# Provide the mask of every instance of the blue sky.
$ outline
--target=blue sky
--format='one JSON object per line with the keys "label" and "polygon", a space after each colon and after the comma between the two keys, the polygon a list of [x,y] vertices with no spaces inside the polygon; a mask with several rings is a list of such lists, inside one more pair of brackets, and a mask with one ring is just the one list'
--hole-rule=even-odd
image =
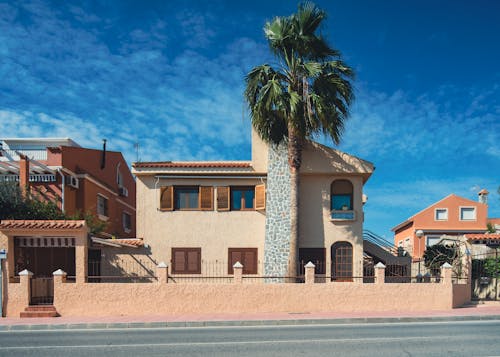
{"label": "blue sky", "polygon": [[[129,163],[136,160],[134,142],[140,142],[140,160],[250,160],[250,122],[243,102],[244,76],[252,67],[266,62],[275,63],[269,52],[262,29],[266,19],[295,12],[297,3],[293,1],[91,1],[87,2],[45,1],[0,1],[0,137],[71,137],[85,147],[100,147],[102,138],[108,138],[108,148],[123,152]],[[480,187],[490,190],[490,217],[500,217],[500,196],[495,192],[500,183],[500,49],[498,45],[500,2],[487,0],[467,1],[420,1],[316,1],[330,15],[322,31],[356,71],[356,100],[340,149],[373,162],[377,169],[364,188],[370,199],[365,207],[365,227],[387,237],[392,237],[391,228],[419,210],[451,193],[474,199]]]}

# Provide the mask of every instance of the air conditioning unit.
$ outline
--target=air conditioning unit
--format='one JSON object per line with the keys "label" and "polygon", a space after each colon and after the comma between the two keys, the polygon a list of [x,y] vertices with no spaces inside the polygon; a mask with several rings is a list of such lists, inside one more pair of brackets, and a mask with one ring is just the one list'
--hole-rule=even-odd
{"label": "air conditioning unit", "polygon": [[128,189],[125,187],[121,186],[120,188],[119,186],[119,195],[124,197],[128,197]]}
{"label": "air conditioning unit", "polygon": [[79,181],[77,177],[73,176],[69,176],[67,179],[67,185],[76,189],[80,188],[79,187]]}

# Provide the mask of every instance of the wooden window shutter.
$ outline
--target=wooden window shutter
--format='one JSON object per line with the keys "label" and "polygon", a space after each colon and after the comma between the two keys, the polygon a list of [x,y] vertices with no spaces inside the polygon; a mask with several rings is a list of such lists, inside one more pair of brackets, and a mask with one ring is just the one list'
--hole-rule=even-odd
{"label": "wooden window shutter", "polygon": [[200,186],[200,209],[203,210],[213,210],[213,187],[211,186]]}
{"label": "wooden window shutter", "polygon": [[199,274],[201,273],[201,250],[199,249],[194,249],[190,250],[187,250],[187,271],[188,273]]}
{"label": "wooden window shutter", "polygon": [[185,273],[186,271],[186,256],[185,251],[181,250],[173,249],[173,273]]}
{"label": "wooden window shutter", "polygon": [[265,210],[266,206],[266,188],[264,184],[260,184],[262,185],[256,185],[255,188],[255,209],[258,210]]}
{"label": "wooden window shutter", "polygon": [[257,274],[257,254],[256,249],[249,249],[245,251],[244,252],[244,259],[245,264],[243,269],[243,273],[246,274]]}
{"label": "wooden window shutter", "polygon": [[230,187],[217,187],[217,210],[220,211],[229,211],[230,209]]}
{"label": "wooden window shutter", "polygon": [[173,191],[173,186],[166,186],[160,188],[160,209],[162,210],[169,211],[173,210],[174,206]]}

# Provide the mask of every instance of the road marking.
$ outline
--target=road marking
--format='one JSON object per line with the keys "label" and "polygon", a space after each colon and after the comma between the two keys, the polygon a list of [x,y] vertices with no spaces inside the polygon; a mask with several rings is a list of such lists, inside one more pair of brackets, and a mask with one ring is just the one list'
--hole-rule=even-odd
{"label": "road marking", "polygon": [[[242,345],[273,344],[294,344],[317,343],[349,343],[353,342],[358,343],[373,343],[407,341],[425,341],[436,340],[441,341],[445,339],[458,339],[463,342],[466,336],[459,336],[453,335],[445,336],[441,335],[439,336],[423,336],[401,337],[381,337],[359,338],[342,338],[338,339],[332,338],[325,339],[289,340],[275,340],[253,341],[231,341],[209,342],[152,343],[134,344],[78,345],[65,345],[43,346],[20,346],[2,347],[2,351],[15,350],[50,349],[90,349],[101,348],[105,349],[122,347],[125,348],[164,347],[204,346],[219,346]],[[497,341],[497,335],[492,335],[489,339]],[[477,340],[477,337],[470,336],[469,339]]]}

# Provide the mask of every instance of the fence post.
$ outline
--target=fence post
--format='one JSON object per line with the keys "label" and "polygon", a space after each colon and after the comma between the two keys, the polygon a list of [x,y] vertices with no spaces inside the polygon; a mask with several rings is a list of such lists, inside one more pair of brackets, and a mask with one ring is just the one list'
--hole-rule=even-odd
{"label": "fence post", "polygon": [[314,284],[315,282],[315,266],[310,260],[305,266],[305,283],[308,284]]}
{"label": "fence post", "polygon": [[24,271],[19,272],[20,282],[22,289],[22,290],[25,295],[21,297],[23,304],[30,305],[31,290],[31,286],[30,282],[32,278],[33,275],[34,274],[26,269],[22,270]]}
{"label": "fence post", "polygon": [[385,282],[385,269],[386,267],[381,261],[374,266],[375,283],[378,284],[384,284]]}
{"label": "fence post", "polygon": [[452,284],[452,266],[448,263],[444,263],[441,267],[441,279],[442,283],[447,284]]}
{"label": "fence post", "polygon": [[58,269],[52,273],[53,277],[53,305],[56,306],[58,301],[58,298],[60,294],[60,289],[62,284],[66,283],[66,281],[67,273],[62,270],[63,269]]}
{"label": "fence post", "polygon": [[236,283],[241,284],[242,282],[243,265],[238,261],[233,265],[233,275],[234,273],[233,282]]}
{"label": "fence post", "polygon": [[156,273],[158,280],[156,281],[160,284],[164,284],[168,283],[168,265],[164,262],[160,262],[157,266]]}

